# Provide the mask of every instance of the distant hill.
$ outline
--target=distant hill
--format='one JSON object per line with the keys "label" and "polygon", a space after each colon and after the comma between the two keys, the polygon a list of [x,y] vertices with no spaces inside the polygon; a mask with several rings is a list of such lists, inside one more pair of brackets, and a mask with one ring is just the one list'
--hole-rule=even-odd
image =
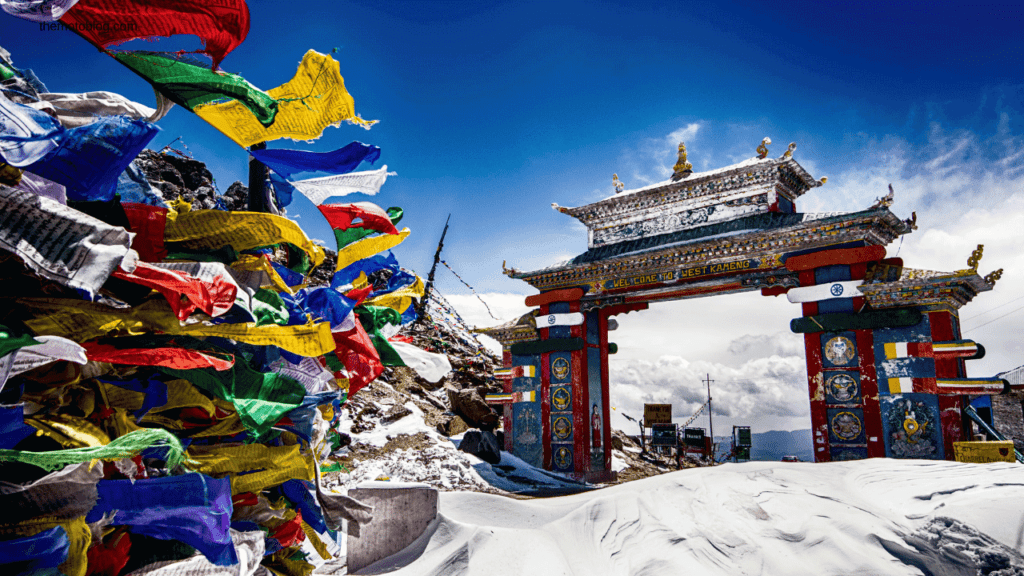
{"label": "distant hill", "polygon": [[[783,456],[792,455],[797,456],[802,461],[813,461],[813,447],[811,429],[786,432],[787,431],[772,431],[757,433],[752,433],[751,459],[757,461],[779,461]],[[716,459],[724,456],[731,448],[732,436],[716,437],[716,441],[719,445]]]}

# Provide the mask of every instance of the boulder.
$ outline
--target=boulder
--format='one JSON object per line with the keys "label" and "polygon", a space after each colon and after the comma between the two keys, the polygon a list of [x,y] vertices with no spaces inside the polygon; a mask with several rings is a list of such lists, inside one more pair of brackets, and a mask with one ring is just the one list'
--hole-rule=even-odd
{"label": "boulder", "polygon": [[491,431],[474,430],[470,430],[465,433],[459,447],[460,450],[476,456],[482,460],[493,465],[500,463],[501,458],[500,453],[500,448],[496,437]]}
{"label": "boulder", "polygon": [[459,390],[448,388],[448,396],[452,411],[466,421],[470,426],[484,430],[492,431],[498,426],[499,416],[486,402],[475,388]]}
{"label": "boulder", "polygon": [[455,436],[469,430],[469,426],[461,417],[454,415],[444,419],[438,423],[436,427],[438,431],[448,437]]}

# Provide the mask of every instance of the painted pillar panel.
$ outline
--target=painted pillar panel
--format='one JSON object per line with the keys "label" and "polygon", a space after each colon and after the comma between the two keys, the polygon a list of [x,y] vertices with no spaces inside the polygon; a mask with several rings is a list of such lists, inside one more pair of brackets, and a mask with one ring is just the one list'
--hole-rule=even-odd
{"label": "painted pillar panel", "polygon": [[879,402],[879,386],[875,367],[874,342],[874,333],[869,330],[860,330],[855,332],[860,353],[860,382],[867,449],[867,457],[883,457],[885,453],[885,447]]}
{"label": "painted pillar panel", "polygon": [[541,421],[543,429],[542,441],[543,443],[543,469],[551,470],[552,454],[551,442],[552,438],[551,423],[551,411],[550,384],[551,380],[550,359],[551,353],[543,353],[540,362],[542,384],[539,391],[541,406]]}
{"label": "painted pillar panel", "polygon": [[881,397],[881,408],[886,447],[886,457],[906,459],[928,459],[939,460],[944,459],[944,443],[937,395],[912,393]]}
{"label": "painted pillar panel", "polygon": [[[931,327],[932,342],[941,342],[959,340],[958,318],[949,312],[939,311],[927,314]],[[936,358],[935,363],[936,378],[963,378],[967,376],[964,367],[964,360],[960,358]]]}
{"label": "painted pillar panel", "polygon": [[573,361],[573,352],[553,352],[548,355],[549,388],[550,392],[549,402],[551,407],[550,414],[552,465],[551,469],[560,472],[573,472],[578,454],[574,446],[575,439],[579,434],[579,430],[574,421],[574,406],[577,394],[572,383],[577,371]]}
{"label": "painted pillar panel", "polygon": [[952,396],[938,395],[938,401],[939,405],[944,449],[948,460],[954,460],[954,442],[970,440],[970,438],[965,438],[963,427],[963,417],[961,406],[963,401],[961,396]]}
{"label": "painted pillar panel", "polygon": [[[912,326],[874,329],[874,354],[880,394],[885,395],[912,392],[933,394],[937,392],[935,387],[936,367],[928,345],[924,351],[907,352],[908,356],[888,358],[885,350],[886,344],[899,343],[917,343],[926,344],[931,342],[931,329],[928,314],[923,314],[921,322]],[[889,380],[904,378],[909,382],[901,383]]]}
{"label": "painted pillar panel", "polygon": [[810,403],[810,411],[815,462],[825,462],[830,461],[831,457],[829,453],[827,415],[826,411],[823,375],[821,364],[821,339],[819,333],[809,333],[804,335],[805,339],[805,350],[807,365],[808,383]]}
{"label": "painted pillar panel", "polygon": [[[544,457],[542,408],[541,379],[537,377],[522,377],[512,379],[512,391],[535,392],[535,402],[518,402],[511,404],[512,420],[512,432],[506,431],[506,445],[512,444],[510,452],[534,466],[542,467]],[[525,355],[523,356],[511,356],[512,365],[521,366],[531,365],[537,368],[541,365],[540,355]]]}
{"label": "painted pillar panel", "polygon": [[[502,423],[502,428],[504,432],[504,450],[513,454],[514,428],[514,422],[512,404],[507,404],[502,407],[503,418]],[[502,366],[506,368],[512,367],[512,358],[510,346],[503,346],[502,353]],[[502,384],[504,393],[509,393],[513,392],[513,379],[509,378],[504,378]]]}
{"label": "painted pillar panel", "polygon": [[600,313],[599,318],[598,332],[601,357],[601,397],[604,409],[603,416],[603,428],[604,432],[603,445],[605,447],[604,472],[611,472],[611,440],[612,434],[610,420],[610,392],[608,358],[608,316]]}
{"label": "painted pillar panel", "polygon": [[588,472],[601,471],[605,469],[604,418],[605,408],[602,395],[601,349],[595,347],[587,347],[587,383],[589,395],[588,404],[590,408],[588,412],[588,435],[586,439],[589,450],[587,452],[589,461],[585,471]]}

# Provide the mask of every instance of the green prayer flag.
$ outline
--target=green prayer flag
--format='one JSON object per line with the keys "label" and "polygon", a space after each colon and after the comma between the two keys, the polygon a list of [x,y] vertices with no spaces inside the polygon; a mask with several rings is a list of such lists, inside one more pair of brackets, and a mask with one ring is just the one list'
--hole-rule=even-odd
{"label": "green prayer flag", "polygon": [[396,310],[389,307],[360,305],[355,308],[355,313],[378,353],[382,364],[386,366],[406,366],[405,362],[394,348],[379,331],[386,324],[401,325],[401,314]]}
{"label": "green prayer flag", "polygon": [[[347,245],[378,232],[376,229],[361,227],[358,225],[354,225],[346,229],[335,229],[334,232],[337,242],[337,246],[339,250]],[[402,208],[398,207],[391,207],[386,210],[390,220],[393,225],[397,224],[402,218],[404,214]]]}
{"label": "green prayer flag", "polygon": [[[301,383],[289,377],[275,373],[262,373],[255,370],[242,358],[236,355],[236,360],[231,369],[222,371],[209,368],[182,370],[160,367],[160,371],[173,377],[186,380],[197,387],[233,404],[244,426],[258,438],[265,433],[285,414],[300,404],[307,392]],[[228,354],[223,349],[195,339],[175,339],[178,346],[223,354]]]}
{"label": "green prayer flag", "polygon": [[216,72],[204,67],[190,64],[156,54],[138,51],[129,51],[115,54],[117,60],[149,82],[160,92],[173,102],[192,110],[198,105],[232,100],[236,100],[250,110],[261,124],[266,127],[273,123],[278,109],[278,102],[266,93],[253,86],[240,76],[224,72]]}

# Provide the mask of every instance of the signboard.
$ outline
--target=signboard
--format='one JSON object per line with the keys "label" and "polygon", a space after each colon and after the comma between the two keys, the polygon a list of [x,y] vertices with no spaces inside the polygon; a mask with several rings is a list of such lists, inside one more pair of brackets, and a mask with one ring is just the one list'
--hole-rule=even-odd
{"label": "signboard", "polygon": [[665,446],[674,447],[678,445],[677,432],[677,424],[654,424],[652,427],[651,446]]}
{"label": "signboard", "polygon": [[688,447],[698,448],[703,451],[705,442],[705,430],[701,428],[686,428],[684,431],[684,444]]}
{"label": "signboard", "polygon": [[734,428],[734,435],[735,445],[738,446],[748,447],[752,446],[751,434],[750,427],[746,426],[738,426]]}
{"label": "signboard", "polygon": [[965,442],[954,442],[954,449],[956,462],[980,463],[1001,462],[1015,462],[1014,445],[1012,441],[969,441]]}
{"label": "signboard", "polygon": [[644,404],[644,423],[648,428],[654,424],[670,424],[672,420],[672,404]]}

